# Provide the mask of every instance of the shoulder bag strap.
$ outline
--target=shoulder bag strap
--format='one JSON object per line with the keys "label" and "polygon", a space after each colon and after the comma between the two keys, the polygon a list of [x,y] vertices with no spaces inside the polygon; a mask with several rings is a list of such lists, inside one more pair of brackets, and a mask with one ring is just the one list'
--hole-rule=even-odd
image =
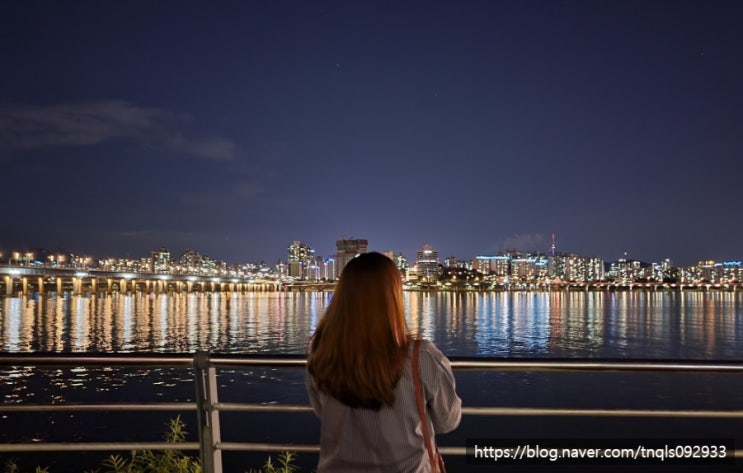
{"label": "shoulder bag strap", "polygon": [[425,411],[425,403],[423,397],[419,371],[419,358],[420,340],[415,338],[414,345],[412,362],[413,374],[413,380],[415,385],[417,405],[421,422],[424,441],[428,454],[431,467],[433,473],[436,473],[437,469],[437,464],[435,460],[435,456],[431,444],[431,439],[428,427],[428,423]]}

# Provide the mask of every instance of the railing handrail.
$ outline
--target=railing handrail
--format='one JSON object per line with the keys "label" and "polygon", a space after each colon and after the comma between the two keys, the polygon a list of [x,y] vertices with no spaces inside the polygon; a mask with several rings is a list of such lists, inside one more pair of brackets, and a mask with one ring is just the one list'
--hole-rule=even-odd
{"label": "railing handrail", "polygon": [[[730,360],[687,360],[617,359],[566,359],[475,357],[450,357],[451,367],[456,370],[515,371],[527,372],[536,371],[625,371],[630,372],[647,371],[693,373],[697,372],[728,373],[743,373],[743,362]],[[131,354],[90,354],[21,353],[17,354],[0,354],[0,366],[62,366],[85,365],[126,366],[153,366],[166,368],[175,367],[187,368],[193,366],[194,354],[149,354],[145,355]],[[304,368],[306,364],[306,356],[293,354],[267,357],[249,354],[209,355],[209,361],[212,366],[219,368],[225,368],[246,366],[263,367],[285,367]]]}
{"label": "railing handrail", "polygon": [[[204,473],[221,473],[221,452],[232,450],[278,452],[286,450],[301,452],[319,452],[319,445],[247,443],[221,441],[218,413],[222,411],[261,412],[311,412],[309,405],[237,403],[223,403],[218,401],[216,390],[216,369],[234,369],[244,367],[305,368],[307,359],[302,355],[282,355],[267,357],[258,355],[226,354],[209,354],[199,352],[195,354],[75,354],[39,353],[0,354],[0,369],[17,366],[76,367],[81,365],[174,368],[192,368],[196,370],[197,402],[69,404],[18,404],[0,403],[0,412],[61,411],[197,411],[199,419],[199,442],[114,442],[16,443],[0,444],[0,452],[65,451],[121,451],[146,449],[161,450],[200,450]],[[642,372],[743,374],[743,363],[729,360],[683,360],[549,359],[527,358],[520,359],[451,357],[451,365],[454,370],[514,371],[525,372]],[[569,416],[695,418],[743,418],[743,410],[580,409],[560,408],[486,407],[463,407],[463,415],[488,416]],[[447,455],[466,455],[466,448],[441,446],[440,450]],[[732,452],[733,457],[743,458],[743,449]]]}

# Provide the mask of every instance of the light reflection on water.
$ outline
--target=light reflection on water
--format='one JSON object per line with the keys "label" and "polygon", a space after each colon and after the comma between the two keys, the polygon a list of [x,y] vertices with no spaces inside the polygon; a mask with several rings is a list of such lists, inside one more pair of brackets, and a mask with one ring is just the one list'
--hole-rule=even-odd
{"label": "light reflection on water", "polygon": [[[743,314],[740,294],[713,292],[657,293],[643,292],[619,292],[406,293],[404,298],[410,331],[431,339],[449,356],[526,357],[557,358],[714,359],[739,360],[743,354]],[[192,294],[143,294],[96,297],[62,296],[8,297],[0,300],[0,345],[6,353],[47,352],[146,352],[179,353],[205,350],[216,353],[304,354],[308,340],[330,299],[331,293],[300,293]],[[100,369],[91,375],[63,371],[34,371],[24,367],[1,373],[6,402],[16,402],[46,392],[51,399],[61,399],[88,383],[98,392],[113,391],[147,374],[153,395],[163,396],[169,388],[180,383],[170,370],[129,371]],[[252,380],[281,379],[269,370],[259,373],[224,373],[225,386]],[[525,375],[520,380],[528,382],[532,377]],[[191,397],[190,392],[178,396]]]}
{"label": "light reflection on water", "polygon": [[[743,339],[743,317],[740,293],[696,292],[672,293],[635,291],[626,292],[405,293],[405,305],[410,331],[434,340],[449,356],[707,359],[738,359],[743,353],[739,346]],[[147,294],[99,296],[63,296],[6,297],[0,300],[0,345],[5,352],[192,352],[198,350],[227,353],[303,354],[309,338],[330,299],[331,293]]]}
{"label": "light reflection on water", "polygon": [[[743,314],[740,294],[713,292],[658,293],[642,292],[618,292],[406,293],[404,299],[410,330],[432,340],[449,356],[573,358],[700,359],[740,360],[743,353]],[[304,354],[307,343],[332,294],[312,293],[182,294],[144,294],[103,296],[64,296],[8,297],[0,300],[0,347],[8,353],[52,352],[145,352],[178,353],[205,350],[217,353]],[[191,373],[165,369],[131,370],[112,369],[38,370],[25,367],[0,372],[4,402],[71,400],[112,395],[112,402],[121,396],[168,396],[186,399],[192,398]],[[286,376],[274,370],[224,371],[220,381],[225,387],[259,383],[270,387],[291,378],[293,384],[301,385],[301,377]],[[500,379],[496,374],[476,382],[483,387]],[[519,377],[519,383],[531,384],[535,378],[527,373]],[[283,395],[266,391],[272,399]]]}
{"label": "light reflection on water", "polygon": [[[740,294],[713,292],[656,293],[622,292],[405,293],[404,300],[410,331],[433,340],[449,356],[473,357],[542,358],[701,359],[740,360],[743,353],[743,306]],[[99,296],[45,296],[0,298],[0,347],[7,353],[58,352],[142,352],[179,353],[205,350],[217,353],[302,354],[332,294],[324,293],[193,294],[147,294]],[[507,373],[457,372],[458,389],[467,405],[569,407],[738,408],[743,400],[743,379],[706,376]],[[191,370],[81,367],[63,369],[16,367],[0,371],[0,395],[3,403],[31,403],[192,401],[194,388]],[[220,371],[221,401],[307,403],[302,370],[251,369]],[[49,441],[108,436],[108,421],[62,418],[56,415],[19,430],[11,417],[0,418],[0,442],[42,439]],[[478,431],[479,427],[465,426],[460,433]],[[508,423],[517,435],[521,424]],[[489,424],[482,431],[491,434]]]}

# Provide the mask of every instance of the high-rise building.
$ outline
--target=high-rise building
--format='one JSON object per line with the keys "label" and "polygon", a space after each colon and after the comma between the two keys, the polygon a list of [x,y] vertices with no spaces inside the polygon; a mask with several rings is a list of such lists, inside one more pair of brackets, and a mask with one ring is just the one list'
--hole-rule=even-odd
{"label": "high-rise building", "polygon": [[216,266],[216,262],[209,257],[201,254],[191,249],[186,249],[178,259],[178,265],[181,271],[190,274],[208,275],[213,273]]}
{"label": "high-rise building", "polygon": [[565,257],[565,278],[567,281],[578,282],[585,282],[587,271],[585,258],[575,254],[570,254]]}
{"label": "high-rise building", "polygon": [[367,252],[368,246],[368,241],[365,239],[348,239],[342,238],[336,241],[336,248],[337,250],[335,258],[336,266],[336,273],[339,277],[345,265],[352,259],[360,254]]}
{"label": "high-rise building", "polygon": [[509,275],[511,270],[511,256],[477,256],[473,262],[473,268],[478,271],[486,275],[490,274],[500,277],[504,277]]}
{"label": "high-rise building", "polygon": [[394,260],[399,270],[400,270],[404,277],[407,275],[409,269],[409,265],[406,257],[401,253],[400,253],[395,256]]}
{"label": "high-rise building", "polygon": [[432,249],[430,245],[426,244],[422,249],[417,252],[416,257],[416,263],[410,269],[409,274],[410,278],[414,277],[420,280],[431,281],[437,281],[440,275],[440,268],[438,252]]}
{"label": "high-rise building", "polygon": [[590,282],[601,281],[605,279],[604,270],[604,263],[603,259],[596,257],[591,257],[586,259],[586,279]]}
{"label": "high-rise building", "polygon": [[152,273],[165,273],[169,272],[171,263],[171,258],[170,253],[168,249],[164,247],[157,251],[153,251],[151,255],[150,267],[149,268]]}
{"label": "high-rise building", "polygon": [[329,281],[337,279],[336,270],[336,266],[334,257],[329,257],[322,262],[320,273],[321,273],[321,278]]}
{"label": "high-rise building", "polygon": [[511,276],[521,280],[529,280],[534,278],[536,274],[536,258],[532,257],[526,257],[522,258],[513,258],[511,261]]}
{"label": "high-rise building", "polygon": [[561,280],[565,279],[566,275],[566,257],[560,254],[550,255],[548,259],[547,269],[547,273],[548,277],[554,280]]}
{"label": "high-rise building", "polygon": [[315,251],[307,245],[299,241],[294,241],[288,248],[288,275],[295,278],[302,279],[308,278],[312,275],[309,274],[310,268],[314,263],[315,257]]}

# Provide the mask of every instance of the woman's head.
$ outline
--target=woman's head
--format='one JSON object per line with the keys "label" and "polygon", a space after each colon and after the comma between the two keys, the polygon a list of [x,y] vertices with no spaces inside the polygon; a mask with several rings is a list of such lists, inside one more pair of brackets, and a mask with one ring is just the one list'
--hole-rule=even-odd
{"label": "woman's head", "polygon": [[353,407],[364,407],[377,408],[383,404],[391,404],[394,399],[393,391],[407,358],[408,337],[402,302],[402,284],[399,271],[393,262],[382,254],[374,252],[360,255],[350,261],[343,270],[332,299],[312,339],[308,368],[320,388],[340,401]]}
{"label": "woman's head", "polygon": [[342,325],[349,330],[364,330],[367,334],[381,337],[387,331],[395,344],[399,346],[406,342],[407,330],[402,302],[402,284],[400,272],[392,261],[381,253],[373,252],[361,254],[350,261],[343,270],[335,291],[331,303],[337,305],[338,311],[332,316],[350,318]]}

